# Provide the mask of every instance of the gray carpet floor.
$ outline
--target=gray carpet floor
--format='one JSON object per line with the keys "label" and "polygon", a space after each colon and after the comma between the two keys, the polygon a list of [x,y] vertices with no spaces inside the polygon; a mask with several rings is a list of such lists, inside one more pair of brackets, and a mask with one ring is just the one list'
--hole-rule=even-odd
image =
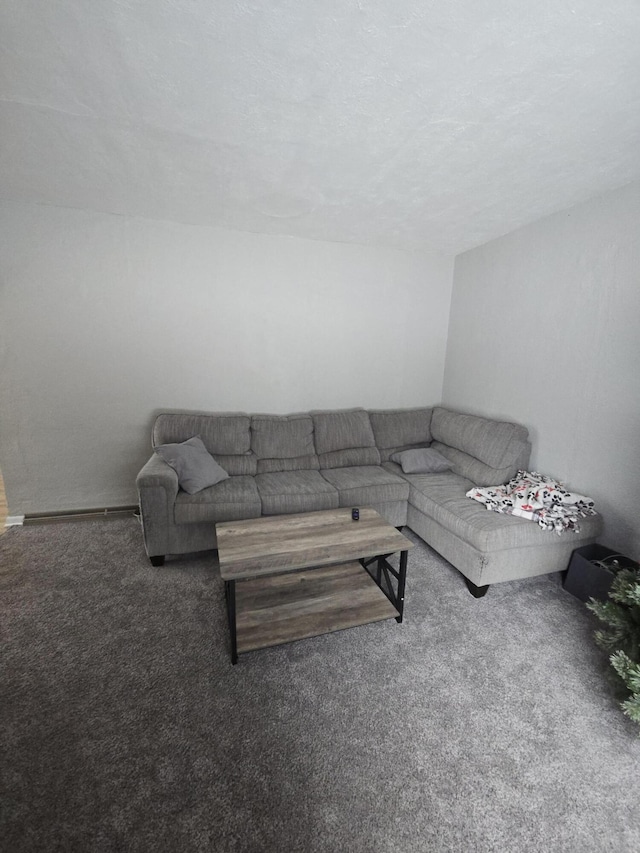
{"label": "gray carpet floor", "polygon": [[195,555],[152,568],[144,554],[138,521],[130,518],[14,528],[0,539],[2,802],[1,850],[13,851],[289,851],[375,853],[435,851],[636,851],[640,849],[640,740],[635,726],[622,715],[606,677],[607,660],[593,644],[594,617],[562,588],[559,574],[492,587],[484,599],[474,600],[457,572],[416,537],[410,559],[404,624],[388,621],[241,656],[238,666],[230,666],[222,584],[213,553]]}

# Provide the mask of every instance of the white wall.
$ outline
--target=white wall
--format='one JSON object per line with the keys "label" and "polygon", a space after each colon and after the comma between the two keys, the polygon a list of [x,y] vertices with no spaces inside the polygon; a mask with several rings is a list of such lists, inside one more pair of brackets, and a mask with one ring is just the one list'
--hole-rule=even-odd
{"label": "white wall", "polygon": [[607,524],[601,540],[640,559],[640,184],[636,183],[540,221],[456,258],[443,398],[449,406],[519,421],[529,427],[533,441],[532,468],[564,480],[574,489],[593,497]]}
{"label": "white wall", "polygon": [[287,412],[312,408],[413,406],[441,400],[453,259],[439,256],[259,235],[35,205],[0,205],[3,242],[0,254],[0,460],[12,515],[136,503],[134,477],[150,453],[150,426],[154,412],[163,408]]}

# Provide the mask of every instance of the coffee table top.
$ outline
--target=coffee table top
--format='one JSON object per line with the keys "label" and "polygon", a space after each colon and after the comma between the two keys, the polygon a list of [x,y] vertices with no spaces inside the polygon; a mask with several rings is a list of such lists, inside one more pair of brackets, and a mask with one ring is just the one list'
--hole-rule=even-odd
{"label": "coffee table top", "polygon": [[290,515],[278,515],[216,524],[216,530],[221,578],[227,581],[244,579],[346,562],[351,560],[408,550],[414,544],[371,508],[361,508],[359,521],[352,521],[350,507],[331,510]]}

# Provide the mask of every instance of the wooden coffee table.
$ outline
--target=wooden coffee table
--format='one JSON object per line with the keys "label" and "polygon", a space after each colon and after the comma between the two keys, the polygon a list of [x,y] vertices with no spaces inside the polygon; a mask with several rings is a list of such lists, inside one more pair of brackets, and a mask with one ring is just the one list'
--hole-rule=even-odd
{"label": "wooden coffee table", "polygon": [[[220,571],[224,581],[231,638],[231,660],[236,664],[238,654],[390,618],[402,622],[408,551],[414,544],[370,508],[360,508],[360,521],[353,521],[350,507],[326,511],[265,517],[216,525]],[[400,552],[399,568],[395,569],[387,560],[394,552]]]}

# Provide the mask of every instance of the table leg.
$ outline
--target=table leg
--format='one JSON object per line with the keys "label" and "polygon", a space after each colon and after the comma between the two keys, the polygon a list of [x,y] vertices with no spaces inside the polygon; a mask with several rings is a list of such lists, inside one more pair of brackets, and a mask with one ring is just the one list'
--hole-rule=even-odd
{"label": "table leg", "polygon": [[405,550],[400,553],[400,560],[398,584],[397,595],[397,608],[399,612],[399,616],[395,618],[398,623],[401,623],[403,619],[404,601],[406,578],[408,554],[408,550]]}
{"label": "table leg", "polygon": [[236,623],[235,588],[235,581],[225,581],[225,592],[231,643],[231,662],[235,665],[238,659],[237,648]]}

